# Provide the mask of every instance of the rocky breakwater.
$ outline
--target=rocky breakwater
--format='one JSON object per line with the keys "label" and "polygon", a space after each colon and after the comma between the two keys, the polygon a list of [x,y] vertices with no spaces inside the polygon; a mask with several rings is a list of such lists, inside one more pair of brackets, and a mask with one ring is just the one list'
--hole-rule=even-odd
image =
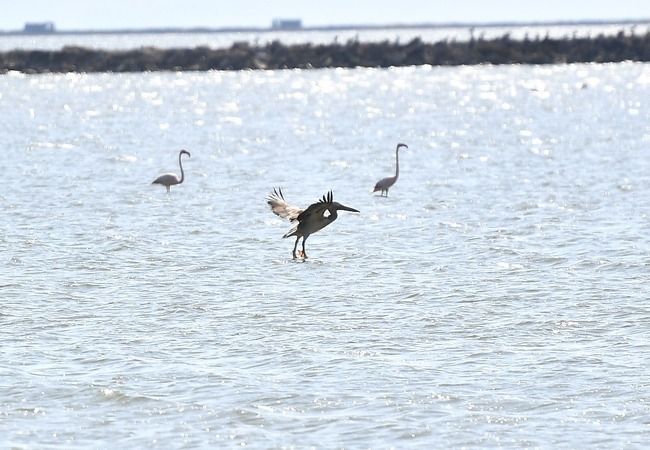
{"label": "rocky breakwater", "polygon": [[174,71],[316,68],[337,67],[379,67],[421,65],[523,64],[546,64],[588,62],[650,61],[650,34],[637,35],[620,32],[616,35],[585,38],[564,38],[560,39],[542,38],[516,40],[506,35],[497,39],[474,39],[467,41],[449,41],[426,43],[419,39],[404,43],[386,41],[373,43],[354,41],[317,45],[310,44],[286,45],[276,41],[263,46],[254,46],[245,42],[235,43],[230,48],[215,49],[207,47],[164,49],[148,47],[129,50],[103,50],[68,46],[58,50],[17,50],[0,52],[0,73],[15,71],[26,73],[105,72]]}

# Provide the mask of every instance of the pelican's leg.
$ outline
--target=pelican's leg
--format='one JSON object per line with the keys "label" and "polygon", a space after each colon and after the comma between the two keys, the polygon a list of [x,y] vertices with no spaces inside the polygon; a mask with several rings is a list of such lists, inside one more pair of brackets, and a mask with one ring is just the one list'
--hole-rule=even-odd
{"label": "pelican's leg", "polygon": [[305,249],[305,242],[308,236],[308,235],[303,237],[302,246],[302,257],[306,259],[307,257]]}
{"label": "pelican's leg", "polygon": [[168,185],[166,185],[166,192],[169,193],[170,193],[170,186]]}
{"label": "pelican's leg", "polygon": [[292,254],[293,255],[293,259],[296,259],[296,251],[299,239],[300,239],[300,236],[297,236],[296,239],[294,247]]}

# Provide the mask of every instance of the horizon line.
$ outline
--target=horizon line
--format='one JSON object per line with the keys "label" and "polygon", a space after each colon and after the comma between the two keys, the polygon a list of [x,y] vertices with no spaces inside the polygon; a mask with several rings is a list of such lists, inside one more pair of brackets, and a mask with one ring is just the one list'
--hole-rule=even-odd
{"label": "horizon line", "polygon": [[[302,26],[295,28],[243,26],[217,27],[207,27],[203,26],[191,27],[158,27],[124,28],[72,29],[55,29],[51,31],[31,32],[22,30],[0,30],[0,35],[54,35],[77,34],[153,34],[176,33],[197,33],[276,32],[333,31],[395,29],[476,28],[566,26],[579,25],[612,25],[633,26],[645,24],[650,24],[650,18],[642,18],[640,19],[590,19],[539,21],[457,22],[392,23],[380,24],[350,24]],[[44,21],[36,23],[54,23],[50,21]]]}

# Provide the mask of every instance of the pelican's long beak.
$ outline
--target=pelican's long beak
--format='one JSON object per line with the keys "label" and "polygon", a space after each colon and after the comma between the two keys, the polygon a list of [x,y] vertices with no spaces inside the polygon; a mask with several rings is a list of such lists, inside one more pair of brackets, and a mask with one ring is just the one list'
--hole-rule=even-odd
{"label": "pelican's long beak", "polygon": [[339,204],[338,208],[336,209],[343,210],[352,212],[356,212],[358,213],[361,212],[356,209]]}

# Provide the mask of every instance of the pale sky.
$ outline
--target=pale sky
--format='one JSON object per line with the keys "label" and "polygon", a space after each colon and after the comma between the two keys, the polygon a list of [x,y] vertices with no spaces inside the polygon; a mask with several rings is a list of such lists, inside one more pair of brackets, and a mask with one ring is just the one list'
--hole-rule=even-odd
{"label": "pale sky", "polygon": [[156,0],[0,0],[0,30],[20,30],[27,21],[54,21],[58,30],[169,27],[217,27],[244,26],[267,27],[273,18],[300,18],[305,26],[340,24],[375,24],[398,23],[536,21],[595,19],[650,19],[650,0],[390,0],[303,0]]}

